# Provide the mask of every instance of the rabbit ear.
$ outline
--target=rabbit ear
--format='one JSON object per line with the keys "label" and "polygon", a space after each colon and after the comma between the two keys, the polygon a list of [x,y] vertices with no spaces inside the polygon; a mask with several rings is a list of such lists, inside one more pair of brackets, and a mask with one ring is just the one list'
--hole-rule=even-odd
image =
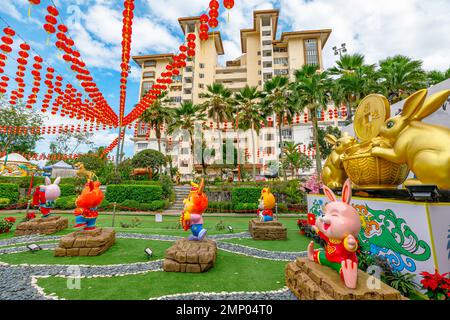
{"label": "rabbit ear", "polygon": [[337,139],[334,135],[328,134],[325,137],[325,141],[332,145],[335,145],[337,141]]}
{"label": "rabbit ear", "polygon": [[402,110],[401,115],[407,119],[412,119],[415,115],[417,111],[421,108],[425,100],[428,91],[425,89],[416,92],[407,98],[405,102]]}
{"label": "rabbit ear", "polygon": [[333,191],[329,188],[327,186],[323,185],[323,189],[324,193],[329,200],[333,202],[336,202],[337,200],[336,196]]}
{"label": "rabbit ear", "polygon": [[450,94],[450,90],[444,90],[432,95],[426,99],[424,104],[422,106],[415,114],[413,118],[415,120],[422,120],[436,111],[444,104]]}
{"label": "rabbit ear", "polygon": [[342,201],[347,204],[350,204],[352,195],[351,180],[349,179],[347,179],[343,186],[342,193]]}
{"label": "rabbit ear", "polygon": [[61,177],[57,177],[54,182],[55,185],[59,185],[60,181],[61,181]]}
{"label": "rabbit ear", "polygon": [[47,177],[45,177],[45,184],[47,185],[51,185],[51,180]]}

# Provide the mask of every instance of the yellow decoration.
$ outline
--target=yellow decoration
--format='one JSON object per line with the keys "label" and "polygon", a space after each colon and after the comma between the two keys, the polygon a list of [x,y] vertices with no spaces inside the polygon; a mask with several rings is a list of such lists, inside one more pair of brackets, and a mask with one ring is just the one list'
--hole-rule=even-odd
{"label": "yellow decoration", "polygon": [[325,185],[333,189],[337,189],[342,188],[343,184],[348,178],[344,168],[342,160],[345,152],[345,150],[349,148],[357,143],[356,139],[348,134],[349,133],[344,132],[341,138],[337,139],[335,136],[330,134],[325,137],[325,140],[330,144],[334,146],[332,151],[330,155],[327,159],[324,166],[322,174],[322,180]]}
{"label": "yellow decoration", "polygon": [[89,181],[93,180],[94,177],[98,179],[94,172],[90,171],[86,169],[83,163],[79,162],[74,165],[74,168],[78,169],[76,173],[78,177],[84,177]]}
{"label": "yellow decoration", "polygon": [[410,169],[418,179],[408,180],[404,185],[423,184],[436,185],[441,189],[450,189],[450,128],[422,123],[421,120],[438,110],[450,95],[450,90],[443,91],[426,98],[428,91],[424,89],[413,94],[406,100],[401,114],[395,117],[390,118],[390,107],[386,98],[380,95],[370,95],[362,100],[356,111],[354,125],[355,133],[359,139],[359,143],[349,143],[343,152],[336,147],[337,139],[332,137],[327,137],[328,142],[336,146],[326,161],[323,176],[324,184],[331,188],[338,188],[341,181],[345,177],[340,166],[341,162],[346,174],[359,189],[395,189],[406,180]]}
{"label": "yellow decoration", "polygon": [[271,192],[269,188],[263,188],[261,194],[260,200],[263,200],[264,204],[264,209],[272,209],[275,207],[276,201],[275,197],[274,196]]}

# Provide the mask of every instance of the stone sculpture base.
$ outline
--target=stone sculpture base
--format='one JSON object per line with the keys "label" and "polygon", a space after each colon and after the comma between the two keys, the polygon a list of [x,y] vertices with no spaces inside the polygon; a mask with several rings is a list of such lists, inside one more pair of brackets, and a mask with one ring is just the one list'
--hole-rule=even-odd
{"label": "stone sculpture base", "polygon": [[207,271],[214,266],[217,253],[217,247],[215,242],[210,240],[196,241],[190,241],[186,239],[181,239],[176,241],[174,245],[168,249],[167,248],[163,268],[165,272],[178,272],[199,273]]}
{"label": "stone sculpture base", "polygon": [[305,258],[297,258],[297,260],[288,264],[285,269],[286,284],[295,295],[301,300],[402,300],[407,299],[400,294],[400,292],[381,282],[381,287],[378,289],[369,289],[366,283],[372,283],[368,274],[358,269],[358,280],[356,289],[350,289],[345,286],[338,273],[332,269],[325,266],[320,265]]}
{"label": "stone sculpture base", "polygon": [[276,221],[266,222],[261,222],[255,219],[249,222],[249,231],[251,235],[254,240],[287,240],[287,228],[283,226],[280,222]]}
{"label": "stone sculpture base", "polygon": [[17,236],[40,234],[49,235],[65,229],[68,227],[68,218],[64,218],[60,216],[51,216],[47,218],[37,218],[24,222],[20,223],[16,228],[14,235]]}
{"label": "stone sculpture base", "polygon": [[74,256],[95,256],[100,255],[103,253],[115,243],[115,231],[112,229],[107,229],[102,228],[88,231],[81,230],[74,232],[64,236],[60,239],[59,245],[55,250],[54,255],[55,257]]}

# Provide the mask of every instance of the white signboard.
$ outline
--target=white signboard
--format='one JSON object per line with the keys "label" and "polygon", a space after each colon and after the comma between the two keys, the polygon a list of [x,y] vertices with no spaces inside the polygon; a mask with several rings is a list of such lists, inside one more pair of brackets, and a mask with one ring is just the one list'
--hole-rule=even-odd
{"label": "white signboard", "polygon": [[159,222],[158,223],[163,221],[163,219],[162,214],[156,214],[155,217],[155,222]]}

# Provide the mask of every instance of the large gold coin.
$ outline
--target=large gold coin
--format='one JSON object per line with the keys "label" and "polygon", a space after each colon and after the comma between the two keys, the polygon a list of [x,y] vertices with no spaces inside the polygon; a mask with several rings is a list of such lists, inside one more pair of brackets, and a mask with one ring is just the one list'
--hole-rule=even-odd
{"label": "large gold coin", "polygon": [[364,98],[359,105],[355,113],[354,124],[354,130],[357,137],[362,141],[368,141],[377,136],[378,136],[381,125],[390,117],[390,104],[385,96],[377,94],[371,94]]}

